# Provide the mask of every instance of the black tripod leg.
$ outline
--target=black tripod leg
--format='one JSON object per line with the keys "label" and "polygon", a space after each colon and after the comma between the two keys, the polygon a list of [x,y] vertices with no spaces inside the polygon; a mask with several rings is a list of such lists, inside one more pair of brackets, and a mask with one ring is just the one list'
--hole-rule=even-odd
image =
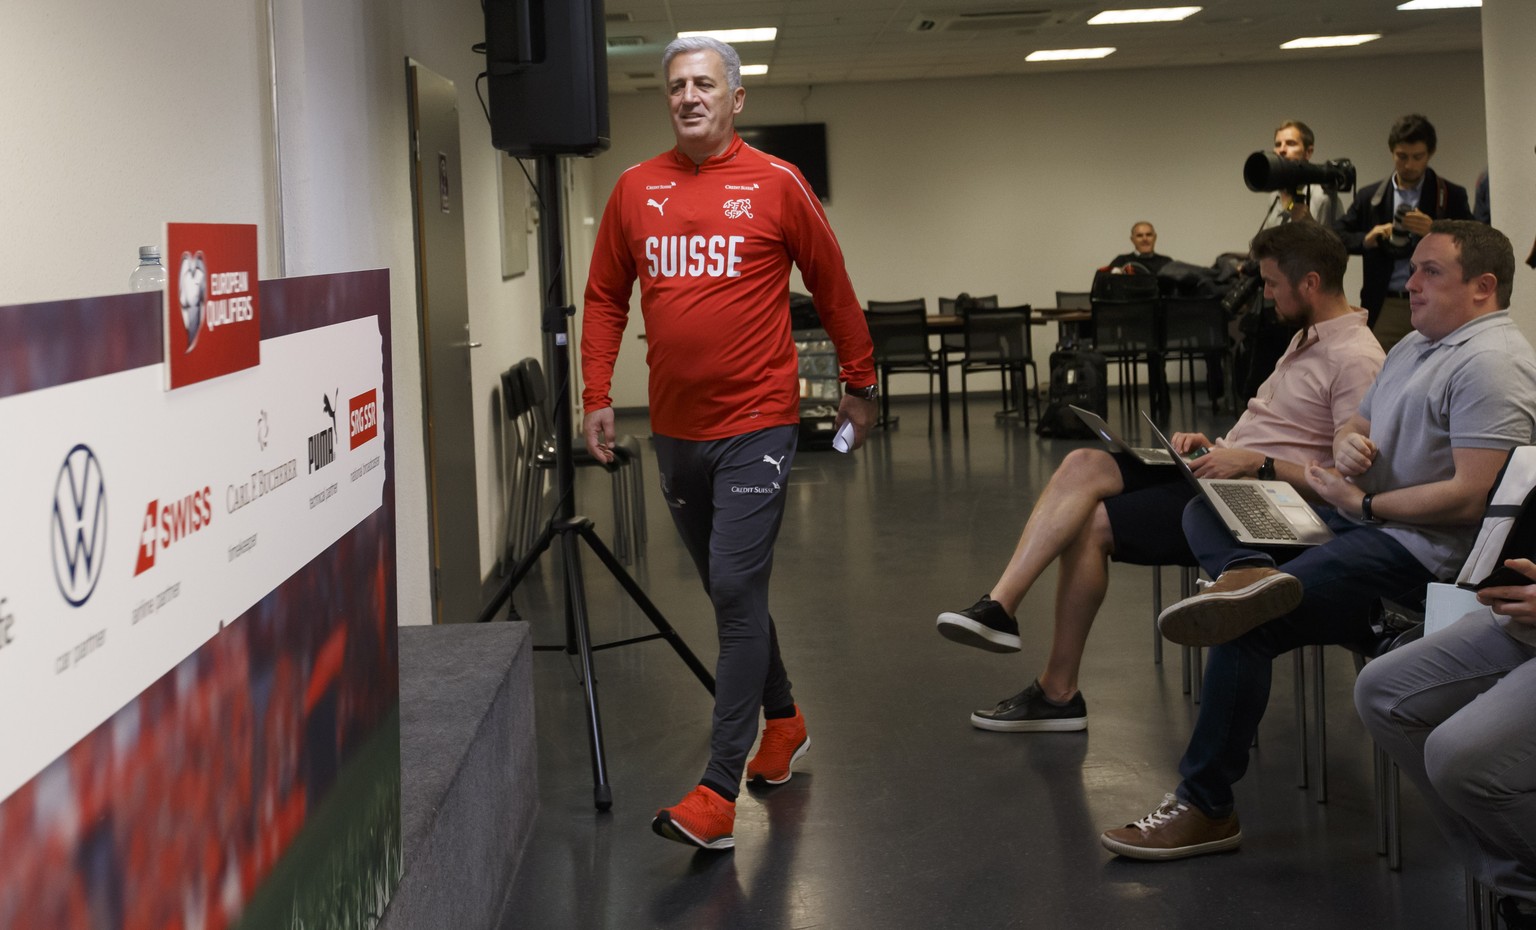
{"label": "black tripod leg", "polygon": [[590,520],[578,517],[577,531],[633,600],[711,694],[715,693],[715,681],[713,676],[691,650],[677,632],[596,534]]}
{"label": "black tripod leg", "polygon": [[546,525],[535,544],[525,553],[514,568],[502,582],[496,593],[482,610],[475,622],[487,622],[494,619],[504,602],[509,604],[509,619],[518,619],[515,608],[510,605],[510,598],[515,588],[527,574],[541,555],[546,551],[553,541],[554,534],[553,523]]}
{"label": "black tripod leg", "polygon": [[574,536],[569,531],[560,533],[562,558],[564,569],[568,615],[576,637],[576,643],[582,666],[582,675],[589,720],[589,743],[591,750],[594,785],[594,803],[597,810],[606,812],[612,805],[612,791],[607,777],[604,744],[594,678],[592,655],[580,561],[580,549]]}

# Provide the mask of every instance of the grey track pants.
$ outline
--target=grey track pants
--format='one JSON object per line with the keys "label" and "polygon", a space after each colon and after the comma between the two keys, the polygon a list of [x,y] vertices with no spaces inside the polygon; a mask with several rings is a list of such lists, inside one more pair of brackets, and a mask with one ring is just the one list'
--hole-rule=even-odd
{"label": "grey track pants", "polygon": [[767,428],[721,440],[690,441],[655,435],[662,491],[680,535],[696,565],[715,612],[719,644],[710,760],[702,780],[735,790],[741,779],[746,756],[756,738],[759,708],[780,709],[793,703],[789,681],[780,657],[775,627],[767,606],[774,546],[784,513],[786,488],[798,438],[797,425]]}

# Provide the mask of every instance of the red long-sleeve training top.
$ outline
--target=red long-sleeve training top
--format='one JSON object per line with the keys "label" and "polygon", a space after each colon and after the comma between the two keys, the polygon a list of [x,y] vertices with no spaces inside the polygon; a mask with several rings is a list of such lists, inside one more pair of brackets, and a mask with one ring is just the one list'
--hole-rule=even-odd
{"label": "red long-sleeve training top", "polygon": [[720,439],[763,428],[799,422],[798,368],[788,304],[789,264],[796,264],[839,355],[841,380],[858,388],[875,383],[871,340],[838,243],[819,203],[796,167],[746,145],[738,135],[724,152],[698,165],[675,149],[628,169],[619,179],[605,209],[596,240],[585,297],[581,345],[584,409],[588,412],[610,406],[611,376],[628,316],[633,283],[638,276],[646,337],[651,423],[656,433],[686,440]]}

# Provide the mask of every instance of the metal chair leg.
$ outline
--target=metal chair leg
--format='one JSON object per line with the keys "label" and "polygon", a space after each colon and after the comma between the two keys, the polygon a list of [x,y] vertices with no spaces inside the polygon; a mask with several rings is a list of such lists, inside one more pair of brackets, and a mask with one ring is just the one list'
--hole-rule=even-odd
{"label": "metal chair leg", "polygon": [[1153,565],[1152,570],[1153,607],[1152,616],[1152,631],[1154,663],[1160,665],[1163,660],[1163,646],[1162,637],[1157,623],[1162,607],[1162,585],[1161,566]]}
{"label": "metal chair leg", "polygon": [[[1182,664],[1185,677],[1184,693],[1191,695],[1193,703],[1197,705],[1201,702],[1201,694],[1203,683],[1203,650],[1199,647],[1182,647]],[[1181,598],[1194,596],[1199,569],[1189,566],[1183,566],[1181,573]]]}
{"label": "metal chair leg", "polygon": [[1314,722],[1312,746],[1317,787],[1316,803],[1327,803],[1327,797],[1325,670],[1323,647],[1319,645],[1307,646],[1312,655],[1315,675],[1313,686],[1313,712]]}
{"label": "metal chair leg", "polygon": [[1299,788],[1307,790],[1309,783],[1309,744],[1306,708],[1307,703],[1306,696],[1305,647],[1298,647],[1293,652],[1294,662],[1293,667],[1295,706],[1295,718],[1298,743],[1298,764],[1297,783]]}

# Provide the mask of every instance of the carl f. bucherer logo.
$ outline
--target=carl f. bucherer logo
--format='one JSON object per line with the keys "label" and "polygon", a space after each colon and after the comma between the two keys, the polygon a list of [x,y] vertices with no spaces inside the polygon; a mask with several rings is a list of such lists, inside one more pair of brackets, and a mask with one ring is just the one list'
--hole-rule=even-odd
{"label": "carl f. bucherer logo", "polygon": [[77,444],[68,453],[57,474],[52,513],[51,544],[54,573],[60,593],[69,604],[78,608],[90,598],[102,574],[107,536],[107,508],[106,491],[101,463],[89,446]]}

